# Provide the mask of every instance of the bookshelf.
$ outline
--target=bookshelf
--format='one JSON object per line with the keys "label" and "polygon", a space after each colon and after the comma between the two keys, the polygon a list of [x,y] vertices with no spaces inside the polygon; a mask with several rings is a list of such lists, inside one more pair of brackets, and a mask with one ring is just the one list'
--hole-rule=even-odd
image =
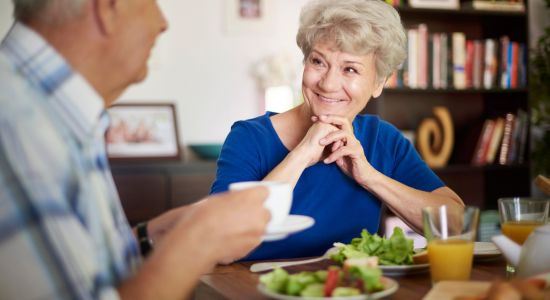
{"label": "bookshelf", "polygon": [[[370,103],[364,112],[377,114],[400,129],[416,131],[422,119],[432,116],[432,107],[437,106],[446,106],[452,115],[455,132],[455,145],[448,166],[434,170],[444,181],[460,195],[467,204],[477,205],[484,209],[496,209],[496,201],[499,197],[510,196],[525,196],[530,194],[530,174],[527,155],[522,164],[476,166],[471,162],[484,121],[490,118],[503,117],[508,113],[515,113],[520,109],[529,112],[529,92],[525,85],[502,88],[499,82],[489,88],[474,88],[470,86],[463,89],[454,88],[452,78],[446,88],[433,88],[430,82],[426,88],[411,88],[402,84],[397,87],[387,87],[379,98]],[[462,32],[467,40],[477,40],[494,39],[498,42],[501,36],[508,36],[510,40],[529,45],[528,26],[528,16],[526,12],[519,11],[487,10],[477,10],[463,1],[457,10],[402,7],[397,7],[406,29],[417,28],[419,24],[426,24],[429,33],[446,33],[450,37],[453,32]]]}

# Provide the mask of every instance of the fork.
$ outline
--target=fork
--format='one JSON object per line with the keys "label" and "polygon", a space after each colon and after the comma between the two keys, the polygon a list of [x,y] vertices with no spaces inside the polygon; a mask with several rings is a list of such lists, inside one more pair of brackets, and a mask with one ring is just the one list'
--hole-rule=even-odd
{"label": "fork", "polygon": [[299,265],[312,263],[324,260],[325,259],[329,259],[332,254],[339,250],[335,247],[334,247],[327,250],[322,256],[314,258],[302,260],[294,261],[279,261],[267,262],[255,263],[248,269],[252,272],[260,272],[270,270],[279,267],[285,267]]}

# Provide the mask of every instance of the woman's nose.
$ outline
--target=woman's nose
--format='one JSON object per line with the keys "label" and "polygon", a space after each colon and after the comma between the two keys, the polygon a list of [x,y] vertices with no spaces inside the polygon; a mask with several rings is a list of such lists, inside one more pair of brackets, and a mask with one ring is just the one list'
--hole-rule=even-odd
{"label": "woman's nose", "polygon": [[329,69],[322,77],[319,82],[319,87],[325,91],[333,91],[337,90],[340,86],[340,81],[341,79],[336,69]]}

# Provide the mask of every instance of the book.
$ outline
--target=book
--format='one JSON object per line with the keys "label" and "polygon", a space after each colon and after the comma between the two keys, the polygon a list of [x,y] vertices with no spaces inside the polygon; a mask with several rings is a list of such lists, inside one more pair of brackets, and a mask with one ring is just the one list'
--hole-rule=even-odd
{"label": "book", "polygon": [[478,10],[502,11],[508,11],[525,12],[525,4],[521,1],[513,1],[491,0],[472,0],[474,1],[464,3],[464,6]]}
{"label": "book", "polygon": [[471,162],[475,165],[485,165],[486,163],[487,153],[492,136],[495,125],[495,121],[491,119],[487,119],[484,123],[479,136],[474,152],[474,156]]}
{"label": "book", "polygon": [[518,66],[519,62],[519,43],[517,42],[511,42],[510,44],[512,45],[510,54],[511,58],[510,79],[510,87],[513,88],[517,88],[518,86],[518,74],[519,70]]}
{"label": "book", "polygon": [[438,33],[433,33],[431,40],[432,42],[431,47],[432,51],[431,52],[431,67],[432,65],[431,71],[432,75],[431,86],[435,89],[441,88],[441,35]]}
{"label": "book", "polygon": [[508,52],[510,41],[508,36],[502,36],[500,39],[500,43],[499,47],[500,51],[500,61],[499,65],[500,79],[499,85],[502,89],[506,89],[508,84],[508,79],[509,75],[508,70]]}
{"label": "book", "polygon": [[452,32],[452,52],[453,72],[452,70],[453,78],[453,84],[454,88],[459,89],[464,89],[466,86],[465,70],[466,56],[466,43],[465,34],[462,32]]}
{"label": "book", "polygon": [[519,111],[518,109],[518,116],[521,120],[521,126],[519,134],[518,146],[517,163],[519,164],[523,164],[525,160],[525,155],[527,144],[527,139],[529,124],[529,118],[528,113],[520,109]]}
{"label": "book", "polygon": [[505,122],[505,120],[501,117],[499,117],[495,119],[494,128],[492,132],[489,144],[486,155],[486,164],[492,164],[495,160],[496,154],[498,150],[502,140]]}
{"label": "book", "polygon": [[464,69],[465,81],[465,88],[472,88],[473,84],[473,75],[474,53],[474,44],[473,40],[466,40],[466,53]]}
{"label": "book", "polygon": [[508,153],[512,142],[512,134],[514,126],[515,120],[515,115],[512,113],[507,113],[505,117],[504,131],[503,133],[502,142],[500,147],[500,151],[499,155],[498,164],[503,165],[509,165],[509,160],[508,162],[509,157]]}
{"label": "book", "polygon": [[479,89],[482,87],[482,81],[484,65],[483,61],[484,57],[484,43],[480,40],[474,40],[474,51],[473,66],[473,70],[472,83],[474,88]]}
{"label": "book", "polygon": [[498,66],[497,57],[497,52],[496,41],[493,39],[485,39],[485,48],[483,78],[483,87],[486,89],[490,89],[494,87],[496,79]]}
{"label": "book", "polygon": [[439,87],[443,89],[447,89],[449,80],[449,63],[451,55],[450,54],[451,50],[449,46],[449,41],[447,33],[441,33],[440,36],[440,74]]}
{"label": "book", "polygon": [[525,151],[526,143],[526,139],[528,123],[528,116],[526,112],[522,109],[518,109],[512,131],[512,135],[511,140],[509,147],[508,154],[508,164],[515,164],[522,163],[524,159],[523,156]]}
{"label": "book", "polygon": [[413,88],[417,88],[418,86],[418,30],[413,28],[407,30],[408,42],[408,87]]}
{"label": "book", "polygon": [[426,24],[422,23],[418,25],[417,48],[417,80],[418,88],[425,89],[428,87],[428,74],[427,76],[428,70],[428,29]]}
{"label": "book", "polygon": [[460,5],[458,0],[444,0],[446,1],[438,0],[409,0],[408,2],[410,7],[417,8],[443,9],[459,9]]}
{"label": "book", "polygon": [[528,74],[527,72],[528,52],[525,43],[520,43],[519,48],[519,65],[518,67],[519,87],[526,87],[527,85],[527,78]]}

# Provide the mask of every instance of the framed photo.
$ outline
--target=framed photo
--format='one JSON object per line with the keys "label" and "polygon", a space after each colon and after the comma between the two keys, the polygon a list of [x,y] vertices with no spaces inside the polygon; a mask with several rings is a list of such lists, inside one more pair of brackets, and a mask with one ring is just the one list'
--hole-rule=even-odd
{"label": "framed photo", "polygon": [[274,19],[274,0],[225,0],[225,25],[226,33],[231,35],[248,34],[264,34],[269,32],[273,28],[272,26]]}
{"label": "framed photo", "polygon": [[459,0],[409,0],[409,5],[414,8],[418,8],[439,9],[459,9],[460,5]]}
{"label": "framed photo", "polygon": [[123,160],[134,160],[179,159],[181,155],[180,151],[175,108],[174,104],[167,103],[149,104],[117,104],[108,109],[109,114],[111,119],[111,123],[106,135],[107,154],[110,159]]}

